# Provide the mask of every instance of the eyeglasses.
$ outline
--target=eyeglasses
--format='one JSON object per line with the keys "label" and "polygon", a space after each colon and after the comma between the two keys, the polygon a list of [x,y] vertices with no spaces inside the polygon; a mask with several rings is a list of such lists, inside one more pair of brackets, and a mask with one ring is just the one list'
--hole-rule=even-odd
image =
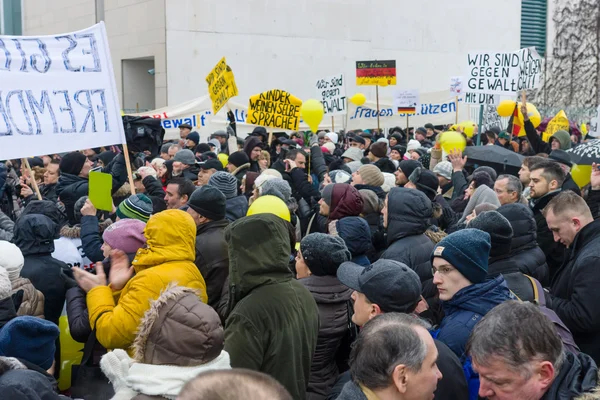
{"label": "eyeglasses", "polygon": [[439,272],[440,274],[445,276],[449,274],[454,271],[456,270],[450,266],[444,265],[437,269],[434,267],[432,267],[432,275],[435,275],[436,272]]}

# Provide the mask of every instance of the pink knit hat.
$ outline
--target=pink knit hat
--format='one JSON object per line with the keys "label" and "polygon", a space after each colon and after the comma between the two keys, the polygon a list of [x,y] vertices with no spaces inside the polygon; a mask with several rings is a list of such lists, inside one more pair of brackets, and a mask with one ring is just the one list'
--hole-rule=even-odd
{"label": "pink knit hat", "polygon": [[144,235],[145,223],[136,219],[124,219],[118,221],[111,225],[104,231],[103,236],[104,242],[114,249],[118,249],[128,254],[132,254],[136,253],[138,249],[143,247],[146,243],[146,239]]}

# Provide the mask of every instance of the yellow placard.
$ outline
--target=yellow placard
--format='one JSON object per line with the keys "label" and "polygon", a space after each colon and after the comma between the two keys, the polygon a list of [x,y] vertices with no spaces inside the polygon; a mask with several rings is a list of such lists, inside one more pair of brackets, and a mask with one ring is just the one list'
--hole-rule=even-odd
{"label": "yellow placard", "polygon": [[300,119],[300,111],[302,104],[302,100],[285,91],[277,89],[273,89],[250,97],[249,102],[248,115],[246,120],[247,124],[297,131]]}
{"label": "yellow placard", "polygon": [[206,77],[206,81],[208,85],[209,93],[213,106],[213,114],[216,114],[227,102],[231,98],[238,95],[238,90],[235,81],[233,73],[230,67],[227,65],[225,57],[223,57]]}
{"label": "yellow placard", "polygon": [[555,116],[552,120],[550,120],[544,133],[543,132],[542,141],[548,142],[551,136],[556,132],[560,130],[569,131],[569,121],[564,110],[560,110]]}

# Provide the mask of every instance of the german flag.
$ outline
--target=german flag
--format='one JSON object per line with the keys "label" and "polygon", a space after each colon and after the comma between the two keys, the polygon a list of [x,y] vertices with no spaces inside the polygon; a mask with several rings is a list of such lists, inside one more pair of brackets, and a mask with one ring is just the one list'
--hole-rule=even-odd
{"label": "german flag", "polygon": [[398,107],[397,110],[399,114],[416,114],[416,107]]}

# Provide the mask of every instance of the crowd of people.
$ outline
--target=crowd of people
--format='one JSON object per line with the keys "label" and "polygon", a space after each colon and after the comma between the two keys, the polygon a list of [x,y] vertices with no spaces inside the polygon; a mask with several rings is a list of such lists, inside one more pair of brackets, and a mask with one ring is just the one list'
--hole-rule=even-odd
{"label": "crowd of people", "polygon": [[[180,139],[162,145],[158,153],[129,154],[134,172],[131,188],[124,154],[119,146],[28,158],[30,168],[19,160],[0,162],[0,393],[8,399],[292,399],[296,400],[355,399],[600,399],[598,368],[600,357],[600,289],[600,171],[594,164],[588,187],[579,188],[570,176],[569,149],[582,140],[559,130],[545,143],[527,119],[524,140],[494,129],[474,134],[489,145],[498,145],[527,155],[517,176],[504,173],[503,166],[476,166],[457,148],[446,154],[438,143],[441,129],[430,124],[408,131],[394,127],[385,135],[378,130],[284,134],[257,127],[245,138],[237,137],[234,123],[212,134],[205,144],[189,124],[179,125]],[[83,360],[71,377],[71,388],[59,394],[56,381],[62,370],[59,318],[66,315],[70,336],[81,345]],[[112,211],[99,211],[88,197],[90,172],[95,168],[112,176]]]}

